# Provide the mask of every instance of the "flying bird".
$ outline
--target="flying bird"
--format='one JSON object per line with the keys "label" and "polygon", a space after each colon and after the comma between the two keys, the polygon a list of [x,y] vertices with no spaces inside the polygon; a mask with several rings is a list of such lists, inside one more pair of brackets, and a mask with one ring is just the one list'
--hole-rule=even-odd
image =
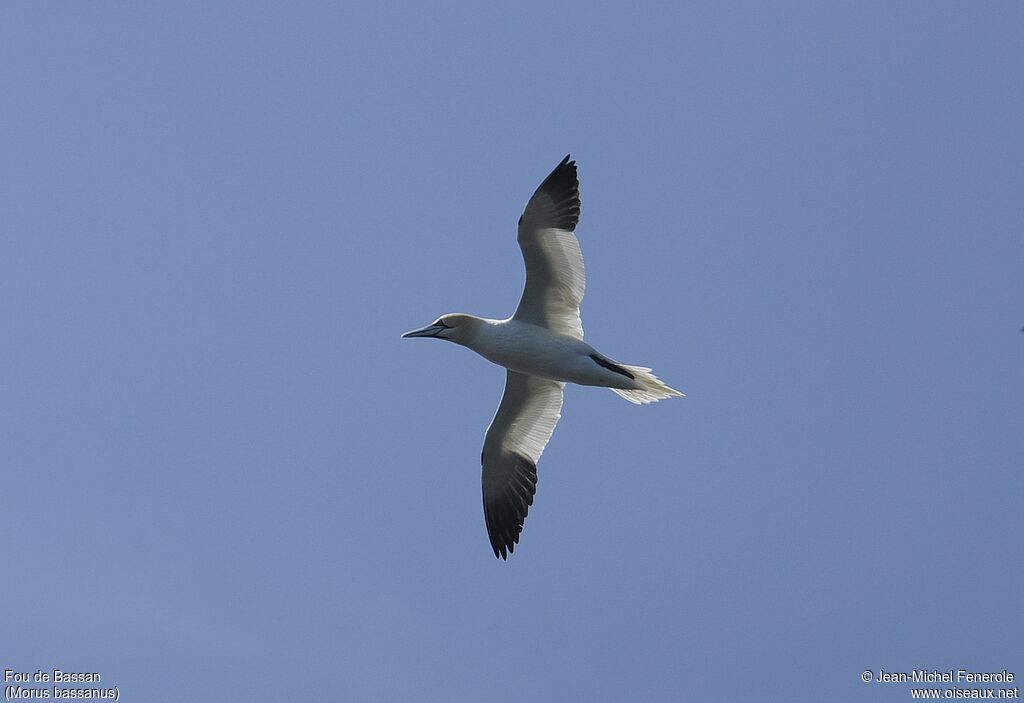
{"label": "flying bird", "polygon": [[567,155],[534,192],[519,220],[517,238],[526,265],[526,284],[515,314],[503,321],[459,313],[445,314],[427,326],[404,333],[403,337],[434,337],[465,346],[507,370],[504,394],[485,436],[481,458],[483,503],[487,531],[495,556],[505,559],[514,551],[536,491],[537,464],[559,420],[565,383],[606,387],[636,405],[684,395],[659,380],[648,368],[623,364],[609,358],[584,342],[579,309],[585,286],[584,262],[575,232],[581,211],[576,163]]}

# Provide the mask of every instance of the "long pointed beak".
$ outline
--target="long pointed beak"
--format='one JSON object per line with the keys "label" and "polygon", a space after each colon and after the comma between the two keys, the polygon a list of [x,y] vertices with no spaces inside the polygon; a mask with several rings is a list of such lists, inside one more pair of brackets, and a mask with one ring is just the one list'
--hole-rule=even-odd
{"label": "long pointed beak", "polygon": [[437,337],[439,332],[446,328],[442,325],[434,324],[430,324],[430,325],[409,331],[401,335],[402,338],[423,337]]}

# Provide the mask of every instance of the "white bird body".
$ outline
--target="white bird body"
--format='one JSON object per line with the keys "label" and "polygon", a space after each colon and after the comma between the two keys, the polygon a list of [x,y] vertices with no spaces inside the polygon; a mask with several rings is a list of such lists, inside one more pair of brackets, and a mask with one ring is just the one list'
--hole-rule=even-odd
{"label": "white bird body", "polygon": [[639,384],[634,380],[595,363],[592,356],[603,357],[590,345],[581,340],[529,323],[514,319],[496,320],[467,316],[470,320],[468,332],[462,339],[453,339],[495,364],[519,373],[566,383],[624,389],[640,389]]}
{"label": "white bird body", "polygon": [[534,193],[519,221],[518,237],[528,276],[516,314],[502,321],[460,313],[446,314],[430,325],[406,333],[402,337],[434,337],[461,344],[508,371],[502,400],[487,432],[481,457],[484,510],[488,533],[495,556],[506,558],[515,548],[535,492],[537,480],[536,465],[559,420],[565,383],[606,387],[636,405],[684,395],[660,381],[649,368],[619,364],[585,343],[578,309],[586,288],[583,259],[575,233],[580,207],[576,165],[567,155]]}

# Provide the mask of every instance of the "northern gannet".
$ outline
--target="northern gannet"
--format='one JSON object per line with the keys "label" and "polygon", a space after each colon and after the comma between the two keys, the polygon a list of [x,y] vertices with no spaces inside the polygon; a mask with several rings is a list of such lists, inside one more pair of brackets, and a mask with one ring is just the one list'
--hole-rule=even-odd
{"label": "northern gannet", "polygon": [[487,319],[461,313],[445,314],[430,325],[404,333],[401,337],[435,337],[465,346],[508,371],[503,397],[485,436],[481,457],[483,502],[487,531],[495,556],[504,559],[514,551],[537,486],[536,465],[560,417],[565,383],[607,387],[633,404],[644,404],[683,394],[661,382],[648,368],[617,363],[584,342],[579,310],[585,287],[583,257],[574,232],[579,219],[580,203],[576,162],[568,154],[535,191],[519,220],[517,238],[526,266],[526,285],[515,313],[506,320]]}

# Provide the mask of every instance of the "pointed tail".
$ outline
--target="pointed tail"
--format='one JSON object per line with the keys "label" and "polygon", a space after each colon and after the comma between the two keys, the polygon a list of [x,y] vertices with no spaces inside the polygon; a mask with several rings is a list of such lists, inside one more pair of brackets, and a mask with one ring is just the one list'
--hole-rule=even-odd
{"label": "pointed tail", "polygon": [[624,368],[628,370],[634,375],[635,379],[642,387],[638,390],[613,388],[609,389],[634,404],[643,404],[655,402],[671,397],[685,397],[685,394],[668,386],[654,375],[649,368],[619,364]]}

